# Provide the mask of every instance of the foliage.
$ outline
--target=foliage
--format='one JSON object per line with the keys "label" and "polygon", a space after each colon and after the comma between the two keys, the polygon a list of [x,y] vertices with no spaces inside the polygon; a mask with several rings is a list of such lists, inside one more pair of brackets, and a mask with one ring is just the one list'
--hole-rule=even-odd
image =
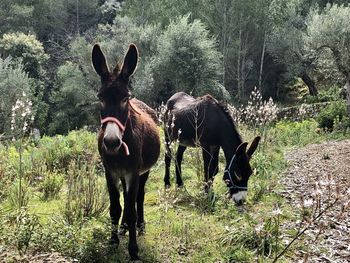
{"label": "foliage", "polygon": [[44,176],[43,182],[40,185],[40,190],[43,194],[43,199],[45,200],[49,200],[55,198],[57,198],[62,187],[64,182],[64,177],[56,172],[50,172]]}
{"label": "foliage", "polygon": [[6,33],[10,31],[32,31],[33,10],[33,7],[31,2],[20,0],[2,0],[0,3],[0,15],[1,19],[0,30],[0,34]]}
{"label": "foliage", "polygon": [[309,96],[304,98],[305,102],[309,104],[325,102],[329,102],[341,99],[341,95],[342,91],[339,87],[335,86],[333,86],[327,89],[320,90],[319,94],[316,96]]}
{"label": "foliage", "polygon": [[39,220],[37,216],[35,215],[31,215],[25,210],[21,210],[18,215],[16,219],[16,221],[15,240],[17,249],[20,254],[21,255],[25,254],[34,235],[34,234],[37,229],[39,225]]}
{"label": "foliage", "polygon": [[96,173],[95,167],[91,165],[92,159],[86,163],[80,162],[72,163],[69,168],[67,182],[67,199],[63,211],[65,218],[69,224],[72,224],[87,217],[97,217],[104,213],[108,204],[108,198],[106,194],[106,190],[104,180],[102,184],[99,176]]}
{"label": "foliage", "polygon": [[331,130],[334,128],[334,124],[337,122],[342,122],[342,121],[347,115],[346,106],[344,101],[337,101],[333,102],[324,108],[319,114],[317,118],[318,124],[319,122],[319,127],[324,129]]}
{"label": "foliage", "polygon": [[316,9],[312,9],[306,21],[307,25],[307,34],[305,38],[309,52],[317,57],[317,52],[321,51],[320,48],[329,48],[334,53],[340,52],[340,57],[338,58],[335,54],[335,58],[340,60],[336,62],[345,67],[350,64],[349,63],[350,56],[348,55],[347,48],[350,41],[350,22],[348,18],[350,14],[350,7],[342,5],[332,5],[328,4],[324,10],[320,12],[320,10]]}
{"label": "foliage", "polygon": [[13,210],[18,210],[22,208],[23,207],[27,207],[28,203],[29,203],[30,195],[32,194],[31,191],[28,180],[19,176],[17,177],[20,177],[15,179],[12,183],[11,187],[9,188],[8,199],[9,205],[12,211]]}
{"label": "foliage", "polygon": [[[328,4],[323,11],[317,9],[311,10],[311,11],[306,21],[307,29],[307,34],[305,37],[307,45],[306,46],[310,55],[308,56],[317,58],[321,61],[320,65],[328,65],[327,61],[329,61],[335,65],[337,69],[345,80],[345,87],[348,101],[347,102],[347,109],[349,117],[350,115],[350,56],[348,51],[348,47],[350,42],[350,23],[348,18],[350,15],[350,6],[346,5],[332,5]],[[327,63],[321,63],[325,61]]]}
{"label": "foliage", "polygon": [[49,56],[45,53],[44,48],[41,42],[37,40],[35,36],[31,34],[26,35],[25,33],[17,32],[13,33],[4,34],[0,40],[0,50],[4,57],[10,56],[15,59],[21,58],[21,60],[24,66],[24,70],[28,73],[31,78],[38,78],[42,77],[43,73],[43,66],[47,60]]}
{"label": "foliage", "polygon": [[[35,125],[40,128],[44,128],[44,124],[46,120],[48,107],[47,102],[44,97],[45,90],[46,76],[45,65],[49,57],[44,50],[43,44],[32,34],[26,34],[19,32],[4,34],[0,40],[0,51],[4,57],[12,57],[12,64],[16,65],[18,64],[23,65],[23,69],[31,79],[32,83],[30,92],[23,90],[25,92],[30,96],[32,101],[35,115]],[[13,81],[11,78],[7,81]],[[20,79],[20,76],[16,77]]]}
{"label": "foliage", "polygon": [[[290,210],[278,193],[280,186],[277,179],[286,164],[283,157],[284,151],[290,147],[299,146],[324,140],[328,134],[317,131],[317,123],[312,120],[300,122],[278,122],[270,128],[264,147],[260,148],[252,160],[252,166],[255,170],[249,182],[249,191],[247,203],[244,207],[236,207],[225,198],[227,188],[221,179],[223,156],[220,157],[220,173],[213,183],[213,188],[207,196],[200,190],[203,186],[196,176],[198,154],[192,149],[188,149],[183,165],[186,188],[162,190],[163,167],[160,163],[154,167],[146,187],[145,214],[147,222],[147,235],[139,239],[141,255],[145,262],[162,262],[167,259],[174,261],[184,260],[195,261],[231,260],[252,262],[257,256],[262,260],[271,260],[285,248],[282,240],[291,233],[282,226],[282,222],[292,221],[296,218],[287,216]],[[83,262],[113,262],[127,258],[127,241],[123,238],[117,252],[105,243],[109,236],[108,213],[104,212],[108,203],[102,168],[97,156],[96,135],[83,130],[70,132],[67,136],[44,137],[38,141],[29,141],[24,144],[23,150],[24,171],[27,189],[33,194],[28,195],[29,204],[25,214],[20,211],[1,214],[6,210],[11,199],[11,195],[18,187],[7,184],[3,186],[7,194],[2,197],[0,204],[0,215],[2,219],[0,245],[11,252],[19,243],[21,251],[55,251]],[[18,154],[15,141],[6,146],[0,145],[0,171],[6,171],[6,178],[14,181]],[[59,194],[54,199],[42,200],[43,183],[47,177],[49,182],[57,176],[63,179],[63,185]],[[248,140],[254,135],[242,125],[240,129]],[[288,256],[292,256],[296,248],[291,247]],[[283,214],[276,222],[279,213],[276,204]],[[22,213],[21,220],[15,219]],[[338,136],[336,132],[331,136]],[[50,182],[48,189],[52,189]]]}
{"label": "foliage", "polygon": [[66,134],[69,130],[78,129],[88,125],[95,124],[98,117],[94,101],[96,101],[95,97],[95,93],[91,86],[88,83],[78,65],[68,62],[66,64],[61,66],[58,70],[56,84],[57,90],[51,95],[51,102],[55,105],[52,114],[52,121],[49,126],[49,134]]}
{"label": "foliage", "polygon": [[215,48],[216,43],[214,39],[210,37],[209,33],[205,28],[204,24],[197,20],[190,22],[188,16],[184,16],[177,19],[171,22],[162,35],[158,38],[157,54],[153,71],[155,88],[157,91],[156,99],[160,102],[168,98],[174,93],[181,90],[193,95],[197,96],[207,92],[222,98],[224,94],[220,94],[220,90],[216,84],[220,76],[220,59],[221,55]]}
{"label": "foliage", "polygon": [[22,64],[13,64],[11,58],[1,59],[0,57],[0,92],[2,95],[0,98],[0,133],[4,133],[9,136],[11,133],[11,121],[12,107],[15,105],[16,101],[22,97],[23,92],[29,96],[29,98],[33,98],[34,92],[35,84],[33,79],[29,77],[27,73],[25,73]]}
{"label": "foliage", "polygon": [[311,142],[318,142],[314,140],[318,138],[317,122],[313,120],[305,120],[301,122],[292,122],[287,120],[285,121],[278,122],[272,131],[270,136],[273,138],[276,138],[277,143],[281,146],[293,145],[294,146],[303,146]]}

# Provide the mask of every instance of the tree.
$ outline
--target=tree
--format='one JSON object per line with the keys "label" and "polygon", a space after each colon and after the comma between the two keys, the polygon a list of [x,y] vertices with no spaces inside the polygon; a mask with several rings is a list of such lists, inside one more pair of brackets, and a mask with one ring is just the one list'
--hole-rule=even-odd
{"label": "tree", "polygon": [[66,55],[67,61],[58,68],[54,85],[53,90],[50,96],[50,101],[51,105],[50,116],[49,133],[53,134],[57,133],[64,134],[73,129],[80,128],[89,125],[97,124],[98,117],[97,110],[97,99],[96,94],[100,84],[100,80],[93,70],[91,63],[91,49],[92,45],[86,41],[83,37],[77,37],[69,46],[69,50]]}
{"label": "tree", "polygon": [[17,31],[28,32],[33,30],[33,7],[31,4],[32,1],[14,0],[0,0],[0,35],[5,33]]}
{"label": "tree", "polygon": [[4,59],[0,58],[0,94],[2,94],[0,97],[0,134],[5,132],[6,136],[10,134],[11,120],[11,111],[16,102],[16,100],[22,97],[23,92],[33,100],[33,92],[35,87],[35,83],[34,79],[30,78],[24,70],[22,63],[15,63],[9,58]]}
{"label": "tree", "polygon": [[10,56],[14,59],[20,59],[23,63],[25,71],[29,74],[30,77],[39,79],[43,77],[44,73],[43,71],[43,67],[49,57],[45,52],[42,43],[32,34],[26,34],[19,32],[14,33],[10,33],[4,34],[0,40],[0,52],[2,57],[6,57]]}
{"label": "tree", "polygon": [[48,106],[45,100],[45,85],[47,80],[46,77],[45,65],[49,57],[45,52],[42,44],[33,34],[26,34],[19,32],[4,34],[0,40],[0,52],[2,57],[12,57],[12,64],[21,64],[23,69],[33,81],[35,87],[32,91],[32,99],[35,112],[35,120],[34,124],[37,128],[44,129],[47,116]]}
{"label": "tree", "polygon": [[157,101],[160,102],[166,100],[176,91],[184,91],[195,96],[201,95],[208,92],[219,98],[229,95],[222,86],[217,84],[221,76],[221,55],[216,48],[216,42],[202,22],[195,20],[191,23],[187,16],[172,21],[159,38],[153,68],[154,84],[155,92],[158,92]]}
{"label": "tree", "polygon": [[95,124],[98,119],[96,103],[96,92],[87,82],[83,73],[79,68],[79,66],[71,62],[66,62],[66,64],[60,66],[57,73],[56,88],[51,97],[51,101],[53,104],[52,120],[49,126],[49,133],[53,134],[57,133],[64,134],[73,129],[78,129],[83,127],[83,126]]}
{"label": "tree", "polygon": [[268,42],[268,50],[273,56],[277,62],[286,65],[286,69],[288,73],[287,79],[291,80],[296,76],[301,78],[308,88],[310,95],[314,96],[318,94],[315,82],[310,75],[314,67],[314,59],[309,56],[305,49],[305,45],[303,37],[306,33],[306,28],[304,22],[304,17],[299,12],[299,1],[286,2],[282,0],[283,4],[276,8],[274,12],[280,21],[274,23],[270,35]]}
{"label": "tree", "polygon": [[316,8],[311,11],[306,21],[307,29],[307,33],[304,38],[305,39],[306,47],[310,56],[316,59],[320,56],[320,53],[326,50],[330,50],[333,56],[334,61],[339,71],[343,74],[345,81],[344,87],[347,94],[347,108],[350,117],[350,49],[349,51],[350,43],[350,6],[338,5],[334,5],[327,5],[325,9],[321,11]]}

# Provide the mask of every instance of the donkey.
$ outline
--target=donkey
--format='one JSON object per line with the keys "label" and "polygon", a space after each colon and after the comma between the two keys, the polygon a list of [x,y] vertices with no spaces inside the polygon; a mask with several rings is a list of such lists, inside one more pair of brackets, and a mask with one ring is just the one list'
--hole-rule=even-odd
{"label": "donkey", "polygon": [[196,99],[189,95],[183,92],[178,92],[171,97],[167,102],[166,106],[167,108],[164,117],[164,127],[166,147],[165,158],[165,175],[164,180],[166,188],[170,186],[170,176],[171,154],[170,143],[175,140],[179,140],[179,146],[176,155],[176,181],[178,186],[182,186],[181,171],[181,163],[186,147],[201,147],[204,161],[204,176],[206,184],[218,173],[218,156],[220,147],[223,149],[226,161],[226,166],[223,178],[229,190],[230,196],[237,204],[240,204],[246,199],[248,180],[252,172],[249,162],[253,154],[257,148],[260,140],[260,136],[255,137],[248,150],[247,149],[248,142],[243,142],[227,107],[219,102],[209,95],[204,96]]}
{"label": "donkey", "polygon": [[100,77],[102,85],[97,95],[101,103],[101,128],[98,137],[98,149],[104,166],[110,200],[110,215],[113,227],[110,242],[117,245],[119,244],[118,233],[118,225],[122,210],[120,203],[119,183],[122,182],[124,199],[124,209],[122,223],[127,225],[129,232],[129,239],[128,250],[132,260],[138,260],[138,248],[136,238],[136,226],[143,232],[144,224],[144,212],[143,207],[145,191],[144,190],[145,184],[148,177],[150,168],[156,163],[160,153],[160,143],[159,132],[157,126],[152,118],[146,111],[152,112],[152,109],[142,102],[134,99],[130,99],[131,93],[130,92],[129,79],[136,69],[138,58],[138,52],[137,48],[134,44],[130,44],[122,65],[118,64],[112,73],[109,71],[106,59],[98,44],[93,46],[92,55],[92,63],[95,70]]}

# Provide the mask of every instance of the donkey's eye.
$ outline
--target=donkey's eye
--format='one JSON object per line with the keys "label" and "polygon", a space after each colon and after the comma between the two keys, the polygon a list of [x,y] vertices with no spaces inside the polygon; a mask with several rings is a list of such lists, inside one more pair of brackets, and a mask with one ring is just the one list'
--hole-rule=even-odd
{"label": "donkey's eye", "polygon": [[130,97],[126,97],[122,99],[122,103],[124,104],[128,102],[129,98]]}

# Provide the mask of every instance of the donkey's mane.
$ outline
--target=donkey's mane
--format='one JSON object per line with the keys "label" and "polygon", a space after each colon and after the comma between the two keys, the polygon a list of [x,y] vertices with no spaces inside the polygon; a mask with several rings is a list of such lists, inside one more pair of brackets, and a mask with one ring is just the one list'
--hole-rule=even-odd
{"label": "donkey's mane", "polygon": [[233,129],[235,134],[238,136],[241,141],[242,141],[241,135],[239,133],[234,120],[230,111],[227,105],[228,104],[224,102],[220,102],[210,95],[205,95],[201,97],[202,100],[209,101],[213,103],[218,106],[220,110],[224,113],[224,115],[228,120],[232,126]]}

